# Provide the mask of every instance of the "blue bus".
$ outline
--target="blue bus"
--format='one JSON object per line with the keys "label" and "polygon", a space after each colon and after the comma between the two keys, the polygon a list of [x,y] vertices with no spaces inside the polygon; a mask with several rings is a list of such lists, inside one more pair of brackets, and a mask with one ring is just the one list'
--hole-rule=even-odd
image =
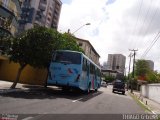
{"label": "blue bus", "polygon": [[60,86],[65,89],[66,88],[77,88],[83,91],[90,92],[90,90],[94,90],[97,91],[101,84],[101,71],[100,67],[96,65],[93,61],[88,58],[87,56],[80,52],[67,50],[59,50],[55,52],[54,52],[51,63],[50,62],[49,73],[47,83],[47,85],[51,85]]}

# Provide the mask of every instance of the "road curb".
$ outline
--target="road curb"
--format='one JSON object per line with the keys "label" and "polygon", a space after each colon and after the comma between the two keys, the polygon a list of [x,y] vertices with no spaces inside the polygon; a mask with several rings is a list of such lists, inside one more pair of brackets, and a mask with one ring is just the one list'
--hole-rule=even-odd
{"label": "road curb", "polygon": [[136,97],[134,99],[141,103],[145,108],[146,110],[147,108],[147,111],[151,112],[153,114],[157,115],[151,108],[142,101],[139,99],[141,98],[136,95],[132,93],[128,93],[130,92],[127,93],[132,97]]}
{"label": "road curb", "polygon": [[1,89],[0,92],[0,94],[10,93],[13,92],[17,92],[27,90],[29,89]]}
{"label": "road curb", "polygon": [[139,103],[140,101],[141,103],[142,104],[154,114],[156,114],[151,108],[139,99]]}
{"label": "road curb", "polygon": [[45,90],[47,88],[16,88],[14,89],[0,89],[0,94],[4,94],[14,92],[18,92],[32,90],[39,90],[44,89]]}

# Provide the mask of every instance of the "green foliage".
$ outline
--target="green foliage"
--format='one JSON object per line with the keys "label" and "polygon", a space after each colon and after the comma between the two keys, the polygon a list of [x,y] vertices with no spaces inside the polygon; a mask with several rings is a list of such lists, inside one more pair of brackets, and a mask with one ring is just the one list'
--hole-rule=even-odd
{"label": "green foliage", "polygon": [[104,78],[105,78],[104,81],[108,83],[113,82],[115,79],[115,77],[110,75],[108,76],[105,75]]}
{"label": "green foliage", "polygon": [[150,70],[148,62],[144,60],[138,60],[136,63],[135,74],[138,76],[144,76],[148,73],[149,73]]}
{"label": "green foliage", "polygon": [[145,78],[146,81],[147,79],[148,83],[155,83],[160,82],[160,76],[157,71],[154,71],[149,68],[149,65],[147,61],[143,60],[138,60],[136,63],[136,70],[135,71],[136,75],[136,79],[138,79],[139,76],[140,78],[140,76],[144,78]]}
{"label": "green foliage", "polygon": [[62,36],[63,42],[62,46],[63,44],[62,49],[65,50],[70,50],[82,52],[84,53],[85,52],[81,49],[83,48],[80,48],[78,44],[76,42],[76,38],[72,36],[72,35],[68,33],[64,33]]}
{"label": "green foliage", "polygon": [[78,45],[75,38],[69,34],[66,33],[62,34],[56,31],[57,30],[49,29],[44,27],[36,26],[35,28],[31,29],[28,30],[18,36],[13,39],[13,42],[12,51],[10,52],[11,56],[11,61],[17,62],[21,64],[19,65],[27,64],[31,65],[31,66],[39,68],[44,68],[48,67],[49,64],[51,59],[52,53],[55,50],[62,50],[60,49],[67,50],[71,50],[83,52],[83,51]]}
{"label": "green foliage", "polygon": [[15,37],[13,40],[12,50],[10,52],[10,56],[11,54],[10,60],[18,63],[22,66],[28,64],[34,67],[41,68],[43,68],[47,67],[50,61],[52,53],[54,42],[54,38],[53,40],[54,33],[52,30],[42,27],[35,27],[35,28],[28,30],[21,34]]}
{"label": "green foliage", "polygon": [[2,54],[9,54],[10,49],[12,44],[12,41],[13,37],[11,36],[6,37],[8,36],[3,36],[5,37],[1,37],[0,40],[0,50]]}
{"label": "green foliage", "polygon": [[160,82],[160,78],[158,73],[155,71],[150,71],[148,75],[147,73],[147,81],[150,83],[156,83]]}

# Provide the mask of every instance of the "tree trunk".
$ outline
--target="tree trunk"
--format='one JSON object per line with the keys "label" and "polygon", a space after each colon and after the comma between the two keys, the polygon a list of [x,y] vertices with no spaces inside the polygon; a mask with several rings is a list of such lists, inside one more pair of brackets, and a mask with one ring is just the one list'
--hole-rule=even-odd
{"label": "tree trunk", "polygon": [[49,71],[49,68],[47,68],[47,76],[44,84],[44,88],[47,88],[47,83]]}
{"label": "tree trunk", "polygon": [[15,81],[13,83],[11,87],[9,88],[14,89],[19,81],[20,76],[22,71],[26,65],[21,65],[19,69],[18,70],[17,76]]}

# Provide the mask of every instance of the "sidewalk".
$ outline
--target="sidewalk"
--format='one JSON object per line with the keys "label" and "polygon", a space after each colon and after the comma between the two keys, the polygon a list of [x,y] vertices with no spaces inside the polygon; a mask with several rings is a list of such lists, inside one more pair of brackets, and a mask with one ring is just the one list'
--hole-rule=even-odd
{"label": "sidewalk", "polygon": [[160,104],[154,101],[144,97],[140,94],[141,93],[137,91],[133,91],[133,93],[139,100],[139,101],[152,111],[153,114],[160,114]]}
{"label": "sidewalk", "polygon": [[13,83],[13,82],[4,81],[0,80],[0,93],[4,93],[9,92],[18,91],[23,89],[22,85],[24,84],[20,84],[18,83],[15,89],[10,89],[10,88]]}
{"label": "sidewalk", "polygon": [[13,82],[6,81],[0,80],[0,94],[11,92],[18,91],[23,91],[31,89],[35,89],[44,88],[43,86],[37,85],[33,85],[23,84],[17,83],[16,88],[12,89],[10,89],[10,88],[13,83]]}

